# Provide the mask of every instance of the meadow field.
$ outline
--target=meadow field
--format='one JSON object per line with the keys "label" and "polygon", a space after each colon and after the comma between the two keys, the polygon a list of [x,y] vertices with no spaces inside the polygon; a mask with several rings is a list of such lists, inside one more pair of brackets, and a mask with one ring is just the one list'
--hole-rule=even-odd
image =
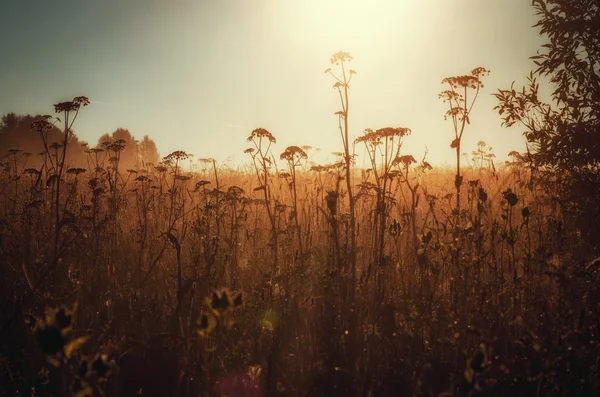
{"label": "meadow field", "polygon": [[[119,169],[119,142],[88,151],[89,168],[61,168],[60,154],[45,156],[37,168],[28,166],[28,155],[13,149],[4,157],[1,187],[3,325],[2,382],[5,395],[19,395],[35,388],[35,395],[91,395],[101,390],[104,395],[290,395],[512,395],[591,395],[598,390],[598,260],[591,262],[590,232],[560,199],[561,181],[538,181],[519,156],[501,167],[464,167],[461,211],[456,210],[455,170],[433,167],[408,155],[394,157],[385,173],[354,169],[351,175],[355,213],[355,247],[353,251],[344,161],[327,166],[308,165],[308,148],[291,147],[281,152],[289,167],[275,170],[276,138],[265,129],[255,129],[249,138],[261,151],[249,151],[246,169],[219,168],[211,159],[201,159],[192,173],[186,152],[173,152],[156,165],[126,170]],[[387,138],[401,140],[400,130]]]}
{"label": "meadow field", "polygon": [[[0,10],[0,43],[9,61],[0,65],[0,396],[313,397],[526,397],[600,397],[600,8],[594,0],[533,0],[527,8],[517,1],[483,2],[472,0],[426,2],[408,1],[196,2],[133,1],[75,2],[38,2],[35,13],[17,1]],[[343,50],[321,60],[322,48],[337,40],[357,45],[363,64]],[[152,131],[139,140],[120,124],[131,121],[134,131]],[[533,66],[522,84],[506,79]],[[217,161],[236,147],[236,162]],[[541,37],[529,38],[531,22]],[[325,150],[307,146],[309,136]],[[91,97],[71,95],[89,88]]]}

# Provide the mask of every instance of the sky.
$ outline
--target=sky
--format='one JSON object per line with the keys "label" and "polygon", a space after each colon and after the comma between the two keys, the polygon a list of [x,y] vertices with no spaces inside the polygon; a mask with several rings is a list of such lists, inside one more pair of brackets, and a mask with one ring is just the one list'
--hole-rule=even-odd
{"label": "sky", "polygon": [[[73,129],[80,138],[94,144],[102,134],[126,127],[138,139],[148,134],[156,143],[162,157],[176,150],[234,163],[248,160],[246,139],[254,128],[267,128],[277,139],[276,156],[289,145],[309,145],[322,150],[314,158],[319,164],[334,160],[333,151],[342,151],[335,112],[341,109],[332,76],[325,74],[331,55],[343,49],[355,57],[349,66],[357,72],[351,83],[349,123],[351,136],[359,137],[366,128],[405,127],[412,129],[401,150],[420,159],[427,148],[427,160],[433,164],[452,164],[454,153],[450,146],[453,136],[452,122],[443,120],[447,105],[438,98],[444,77],[467,74],[478,65],[490,69],[464,135],[463,147],[470,152],[481,139],[491,146],[499,160],[505,160],[510,150],[524,150],[524,139],[519,128],[504,129],[494,108],[496,101],[492,94],[516,81],[517,86],[523,85],[534,64],[529,59],[545,41],[532,26],[536,21],[528,0],[194,0],[0,0],[0,113],[50,114],[54,104],[84,94],[93,102],[82,111]],[[366,163],[364,154],[358,161],[359,166]],[[357,145],[356,152],[363,155],[365,150]]]}

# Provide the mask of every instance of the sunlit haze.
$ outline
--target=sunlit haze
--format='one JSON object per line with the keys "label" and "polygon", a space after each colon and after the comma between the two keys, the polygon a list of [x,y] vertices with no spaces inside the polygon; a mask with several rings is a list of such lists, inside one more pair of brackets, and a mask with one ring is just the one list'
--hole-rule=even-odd
{"label": "sunlit haze", "polygon": [[[319,163],[333,160],[332,152],[342,150],[334,114],[340,107],[331,76],[324,73],[332,54],[343,49],[354,57],[350,67],[358,72],[351,83],[349,123],[351,135],[358,137],[365,128],[409,127],[412,131],[402,150],[420,158],[428,147],[428,160],[434,164],[451,163],[455,152],[449,147],[453,133],[450,121],[444,121],[445,105],[438,97],[444,77],[470,73],[478,65],[491,70],[474,110],[462,144],[466,151],[474,150],[477,140],[487,141],[500,161],[511,151],[525,148],[520,129],[502,129],[492,94],[499,88],[507,88],[515,78],[520,85],[534,65],[527,57],[534,55],[542,40],[532,25],[536,22],[527,0],[484,1],[480,0],[288,1],[132,1],[5,1],[0,7],[0,46],[3,50],[0,72],[0,113],[39,114],[51,113],[53,104],[84,94],[93,102],[81,114],[74,130],[83,140],[95,144],[101,135],[121,127],[128,129],[138,138],[148,134],[156,143],[162,156],[176,150],[236,163],[247,160],[245,139],[255,127],[267,128],[277,139],[277,154],[288,145],[309,145],[321,149]],[[357,146],[356,151],[360,156],[364,148]]]}

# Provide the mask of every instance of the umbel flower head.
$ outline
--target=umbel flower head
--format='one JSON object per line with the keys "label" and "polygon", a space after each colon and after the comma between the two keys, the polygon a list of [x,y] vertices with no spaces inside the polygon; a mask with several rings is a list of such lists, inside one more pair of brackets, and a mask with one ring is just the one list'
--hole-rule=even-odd
{"label": "umbel flower head", "polygon": [[187,153],[184,151],[178,150],[171,153],[163,158],[163,163],[166,164],[171,164],[180,161],[185,160],[192,157],[193,155],[189,153]]}
{"label": "umbel flower head", "polygon": [[330,60],[332,64],[339,65],[339,63],[350,62],[353,58],[348,52],[340,51],[339,51],[332,56]]}
{"label": "umbel flower head", "polygon": [[82,106],[87,106],[90,102],[88,98],[84,96],[78,96],[71,101],[61,102],[54,105],[55,111],[56,113],[60,113],[73,111],[77,111]]}
{"label": "umbel flower head", "polygon": [[446,78],[442,80],[442,84],[447,83],[454,89],[461,88],[471,88],[476,89],[479,87],[483,87],[480,77],[484,76],[485,74],[489,74],[489,71],[482,67],[477,67],[471,71],[471,75],[467,75],[451,77]]}
{"label": "umbel flower head", "polygon": [[247,139],[248,142],[254,140],[252,139],[257,138],[259,139],[264,138],[268,139],[271,143],[276,143],[276,140],[274,136],[267,130],[263,128],[258,128],[253,130],[251,134]]}
{"label": "umbel flower head", "polygon": [[362,142],[371,144],[375,145],[379,144],[386,138],[401,137],[409,135],[411,131],[410,129],[401,127],[397,128],[391,127],[384,127],[386,128],[381,128],[375,131],[371,129],[366,129],[363,135],[355,140],[358,143]]}
{"label": "umbel flower head", "polygon": [[281,161],[282,160],[286,160],[291,162],[295,162],[297,160],[303,159],[307,159],[308,157],[305,151],[299,147],[297,146],[290,146],[286,148],[286,149],[280,156]]}
{"label": "umbel flower head", "polygon": [[44,132],[51,129],[54,125],[48,121],[53,117],[49,115],[44,115],[41,119],[34,121],[31,125],[30,130],[34,130],[38,132]]}

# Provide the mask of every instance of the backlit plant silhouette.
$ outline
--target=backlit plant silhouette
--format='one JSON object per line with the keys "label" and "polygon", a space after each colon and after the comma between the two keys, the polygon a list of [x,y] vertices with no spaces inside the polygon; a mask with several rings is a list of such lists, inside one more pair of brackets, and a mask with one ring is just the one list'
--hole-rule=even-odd
{"label": "backlit plant silhouette", "polygon": [[272,159],[271,146],[276,143],[275,137],[267,130],[263,128],[258,128],[253,130],[247,141],[252,143],[254,147],[246,149],[244,152],[250,155],[253,161],[254,170],[259,184],[253,191],[263,191],[264,203],[271,226],[271,240],[270,244],[273,255],[272,270],[273,274],[277,271],[278,261],[278,235],[276,217],[276,204],[273,200],[270,181],[271,177],[271,170],[273,163]]}
{"label": "backlit plant silhouette", "polygon": [[[40,135],[43,141],[46,153],[45,157],[49,159],[51,168],[47,169],[47,175],[46,186],[51,185],[54,193],[53,201],[54,207],[54,240],[52,259],[51,263],[47,267],[46,271],[37,283],[35,287],[39,286],[50,272],[57,265],[62,253],[61,240],[61,230],[69,220],[70,216],[66,215],[67,208],[61,209],[61,186],[65,169],[67,149],[72,133],[72,128],[81,108],[87,106],[90,102],[88,98],[83,96],[78,96],[71,101],[61,102],[54,105],[55,112],[63,117],[63,139],[62,143],[52,143],[49,147],[46,138],[46,132],[51,126],[48,120],[52,119],[49,115],[32,124],[32,129],[36,130]],[[50,149],[55,149],[53,154]],[[62,121],[57,118],[57,122]]]}
{"label": "backlit plant silhouette", "polygon": [[299,217],[298,199],[297,192],[297,182],[296,169],[302,165],[302,161],[307,159],[308,157],[304,150],[297,146],[290,146],[280,155],[280,159],[286,161],[288,168],[290,181],[288,183],[292,197],[293,211],[291,216],[293,217],[296,227],[299,253],[300,258],[303,258],[304,253],[302,241],[302,233],[298,217]]}
{"label": "backlit plant silhouette", "polygon": [[400,156],[400,152],[402,145],[402,138],[410,134],[409,128],[395,128],[390,127],[379,129],[375,131],[371,129],[366,129],[361,137],[357,138],[355,142],[364,143],[372,166],[369,170],[373,174],[375,182],[375,186],[369,186],[376,192],[376,203],[373,233],[374,242],[373,245],[373,259],[376,269],[382,268],[384,264],[383,261],[386,230],[387,230],[387,216],[389,212],[390,203],[394,201],[393,195],[391,189],[395,176],[392,170],[394,163]]}
{"label": "backlit plant silhouette", "polygon": [[472,152],[474,167],[481,169],[495,169],[494,162],[495,155],[492,150],[492,147],[488,146],[486,142],[479,140],[477,144],[476,150],[473,150]]}
{"label": "backlit plant silhouette", "polygon": [[347,63],[351,62],[353,58],[349,53],[341,51],[334,54],[330,60],[331,64],[339,67],[342,75],[335,75],[329,67],[325,72],[333,77],[335,81],[333,87],[337,92],[339,96],[341,106],[341,110],[335,113],[338,118],[338,128],[344,149],[343,156],[345,167],[345,173],[346,185],[350,214],[349,269],[346,271],[349,276],[349,283],[348,290],[350,294],[350,301],[352,302],[356,287],[356,230],[355,199],[352,186],[352,173],[351,169],[353,164],[354,154],[349,137],[349,85],[356,72],[351,69],[347,69]]}
{"label": "backlit plant silhouette", "polygon": [[[445,119],[451,118],[454,132],[454,138],[450,145],[456,152],[456,173],[455,177],[456,199],[456,210],[458,215],[460,213],[461,195],[461,188],[463,181],[460,164],[461,148],[461,144],[466,125],[470,124],[470,117],[473,106],[483,85],[481,78],[490,72],[484,68],[479,67],[472,70],[470,75],[449,77],[442,80],[442,84],[447,84],[449,88],[438,95],[444,102],[448,104],[449,110],[446,112]],[[474,91],[472,98],[468,96],[471,89]]]}

